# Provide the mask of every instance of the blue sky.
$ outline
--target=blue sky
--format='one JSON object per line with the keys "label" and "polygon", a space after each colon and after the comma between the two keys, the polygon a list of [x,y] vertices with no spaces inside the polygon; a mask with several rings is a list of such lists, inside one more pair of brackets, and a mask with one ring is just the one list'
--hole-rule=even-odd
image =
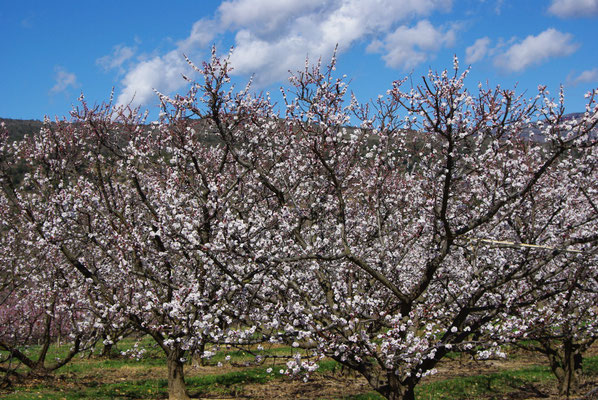
{"label": "blue sky", "polygon": [[100,2],[2,0],[0,8],[0,117],[30,119],[67,115],[82,92],[91,104],[108,99],[113,86],[117,102],[138,104],[155,115],[157,101],[153,88],[165,93],[184,92],[186,87],[180,75],[188,72],[183,53],[198,63],[207,58],[212,43],[224,54],[234,45],[232,58],[236,79],[242,83],[254,74],[255,89],[277,93],[280,86],[285,85],[288,71],[302,68],[306,58],[328,60],[335,45],[339,46],[337,71],[352,78],[351,89],[362,102],[389,90],[392,81],[411,75],[416,84],[429,68],[439,70],[451,67],[453,55],[457,55],[462,66],[472,65],[469,84],[473,89],[479,81],[518,89],[533,96],[539,84],[545,84],[556,96],[561,83],[565,86],[568,112],[583,111],[583,94],[598,85],[598,0],[234,0],[106,1]]}

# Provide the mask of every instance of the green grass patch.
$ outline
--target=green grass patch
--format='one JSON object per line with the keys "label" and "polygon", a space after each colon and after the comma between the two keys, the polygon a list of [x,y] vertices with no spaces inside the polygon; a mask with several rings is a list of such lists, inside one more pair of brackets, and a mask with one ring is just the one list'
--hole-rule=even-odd
{"label": "green grass patch", "polygon": [[124,358],[100,359],[83,359],[77,360],[66,365],[59,370],[59,373],[79,373],[99,369],[118,369],[127,366],[131,366],[140,368],[159,367],[167,366],[165,357],[159,358],[143,358],[139,360],[123,357]]}
{"label": "green grass patch", "polygon": [[293,348],[289,346],[283,346],[279,347],[265,348],[263,350],[251,349],[251,351],[241,349],[229,350],[220,350],[208,360],[210,364],[214,364],[225,361],[227,356],[229,356],[231,362],[253,361],[256,355],[266,356],[270,356],[274,355],[279,356],[291,356],[299,352],[304,355],[307,353],[303,350]]}
{"label": "green grass patch", "polygon": [[598,375],[598,356],[594,356],[596,357],[588,357],[583,360],[582,368],[584,373],[590,375]]}
{"label": "green grass patch", "polygon": [[[56,379],[30,386],[19,387],[12,393],[0,394],[5,400],[29,400],[38,399],[61,400],[95,399],[99,400],[118,399],[167,399],[167,379],[160,379],[153,368],[162,368],[159,374],[165,373],[166,360],[161,350],[149,338],[133,339],[124,340],[118,343],[119,351],[125,351],[135,346],[146,349],[146,356],[139,360],[126,357],[99,358],[96,353],[90,357],[78,357],[58,371]],[[536,385],[552,384],[555,380],[548,367],[535,366],[519,369],[472,376],[458,377],[426,383],[416,387],[416,399],[423,400],[498,399]],[[264,384],[283,377],[278,370],[287,368],[281,360],[267,360],[264,364],[231,371],[225,371],[195,376],[191,372],[186,379],[188,391],[194,396],[202,397],[217,396],[227,397],[242,396],[247,384]],[[256,356],[243,350],[220,350],[207,363],[211,365],[226,361],[228,355],[232,364],[252,363]],[[290,355],[299,350],[289,347],[272,347],[253,352],[262,355]],[[584,373],[590,376],[598,376],[598,357],[586,357],[583,365]],[[334,361],[326,360],[321,362],[316,374],[335,373],[342,367]],[[342,400],[379,400],[383,397],[372,391],[368,393],[341,397]],[[55,346],[50,353],[52,357],[64,356],[68,351],[68,346]],[[114,377],[118,382],[105,383],[107,375]],[[448,358],[455,359],[460,356],[455,353]],[[37,350],[32,346],[31,352]]]}
{"label": "green grass patch", "polygon": [[[499,398],[529,385],[555,380],[548,367],[538,366],[489,374],[455,378],[422,384],[416,388],[416,399],[421,400],[458,400],[494,397]],[[382,396],[373,391],[368,393],[343,397],[342,400],[383,400]],[[598,356],[594,359],[598,365]]]}
{"label": "green grass patch", "polygon": [[496,395],[508,394],[516,389],[531,384],[546,381],[553,379],[551,372],[547,367],[538,366],[517,370],[513,370],[490,374],[455,378],[451,379],[428,383],[416,388],[416,395],[418,399],[443,400],[464,399],[468,399],[495,394]]}

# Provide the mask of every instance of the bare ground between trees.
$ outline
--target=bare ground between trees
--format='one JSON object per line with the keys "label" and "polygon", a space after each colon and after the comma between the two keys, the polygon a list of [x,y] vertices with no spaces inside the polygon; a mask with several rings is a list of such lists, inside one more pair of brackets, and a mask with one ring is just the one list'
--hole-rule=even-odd
{"label": "bare ground between trees", "polygon": [[[217,393],[199,393],[194,398],[205,399],[339,399],[371,393],[372,389],[364,378],[354,372],[339,367],[333,370],[314,374],[307,382],[286,377],[270,380],[264,383],[247,383],[238,386],[238,391],[232,394],[224,395]],[[70,372],[59,374],[52,380],[31,380],[22,385],[16,386],[24,388],[43,385],[49,389],[66,392],[116,383],[166,379],[167,375],[166,367],[141,365],[137,366],[126,365],[115,368],[92,369],[86,372]],[[509,370],[519,370],[539,365],[546,365],[545,359],[538,355],[521,351],[510,355],[509,359],[477,361],[464,356],[445,360],[439,366],[436,374],[424,378],[423,384],[459,378],[493,374]],[[506,394],[495,393],[465,398],[470,399],[495,399],[535,400],[544,399],[553,400],[560,399],[554,381],[541,381],[530,384],[520,384],[514,381]],[[247,370],[247,368],[225,365],[220,367],[209,366],[187,366],[186,377],[191,378],[198,376],[216,375]],[[598,376],[582,376],[580,395],[571,397],[571,399],[598,399],[598,395],[583,396],[598,387]],[[598,356],[598,347],[594,346],[586,356]],[[157,393],[152,398],[165,398],[165,394]],[[275,368],[273,374],[277,373]]]}

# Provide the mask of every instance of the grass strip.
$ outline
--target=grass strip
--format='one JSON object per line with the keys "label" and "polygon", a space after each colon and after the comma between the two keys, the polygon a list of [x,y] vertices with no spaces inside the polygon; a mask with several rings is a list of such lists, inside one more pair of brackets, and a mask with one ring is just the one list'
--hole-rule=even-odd
{"label": "grass strip", "polygon": [[[31,400],[35,399],[66,400],[95,399],[99,400],[118,399],[156,399],[167,398],[167,379],[149,379],[127,380],[110,384],[102,384],[93,381],[82,383],[77,383],[77,374],[86,371],[86,368],[103,369],[118,369],[124,366],[138,365],[139,361],[123,360],[90,360],[84,363],[80,361],[72,365],[78,367],[71,370],[72,376],[47,383],[21,388],[2,397],[7,400]],[[423,384],[416,389],[417,400],[452,400],[501,397],[518,391],[535,391],[534,384],[550,382],[556,380],[547,366],[533,366],[520,369],[509,370],[488,374],[452,378]],[[248,384],[262,384],[284,377],[277,371],[284,366],[272,366],[274,371],[268,372],[269,365],[217,374],[209,374],[198,376],[191,376],[186,379],[188,390],[194,396],[210,395],[229,396],[238,396],[243,394],[244,386]],[[598,357],[589,357],[584,360],[584,373],[591,376],[598,375]],[[383,397],[373,392],[342,397],[343,400],[379,400]],[[339,364],[330,360],[320,362],[319,374],[339,369]]]}

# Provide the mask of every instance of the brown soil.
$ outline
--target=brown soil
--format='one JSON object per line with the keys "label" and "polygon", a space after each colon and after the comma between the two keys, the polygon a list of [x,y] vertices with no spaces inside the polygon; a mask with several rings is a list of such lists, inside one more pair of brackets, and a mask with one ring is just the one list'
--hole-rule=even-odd
{"label": "brown soil", "polygon": [[[315,375],[307,382],[286,377],[261,384],[256,383],[244,384],[241,391],[236,396],[223,397],[217,394],[210,395],[206,394],[203,398],[212,400],[240,398],[251,399],[333,399],[351,395],[368,393],[372,390],[365,379],[355,372],[340,369],[335,371]],[[495,373],[504,370],[525,368],[534,365],[545,365],[547,361],[540,355],[521,351],[511,355],[509,359],[499,360],[475,361],[464,355],[456,359],[442,361],[437,368],[438,373],[425,378],[422,383],[430,382],[458,377]],[[59,374],[51,383],[44,381],[45,385],[67,389],[83,388],[91,384],[98,385],[123,381],[133,381],[147,379],[165,379],[167,375],[165,367],[124,366],[117,369],[93,369],[86,373],[73,373]],[[514,391],[503,397],[496,395],[488,396],[487,400],[546,400],[554,400],[561,399],[555,391],[554,382],[514,387]],[[195,365],[186,368],[185,373],[187,377],[209,374],[219,374],[241,370],[245,368],[226,364],[221,367]],[[582,382],[581,393],[587,393],[598,386],[598,376]],[[598,355],[598,345],[592,348],[586,355]],[[36,385],[42,382],[38,380],[28,380],[24,386]],[[597,395],[586,400],[598,400]]]}
{"label": "brown soil", "polygon": [[275,399],[279,400],[288,399],[313,399],[340,398],[348,395],[366,393],[372,390],[366,380],[361,378],[336,375],[319,375],[314,377],[307,382],[286,380],[282,381],[271,381],[266,384],[253,384],[245,386],[244,395],[252,399]]}

